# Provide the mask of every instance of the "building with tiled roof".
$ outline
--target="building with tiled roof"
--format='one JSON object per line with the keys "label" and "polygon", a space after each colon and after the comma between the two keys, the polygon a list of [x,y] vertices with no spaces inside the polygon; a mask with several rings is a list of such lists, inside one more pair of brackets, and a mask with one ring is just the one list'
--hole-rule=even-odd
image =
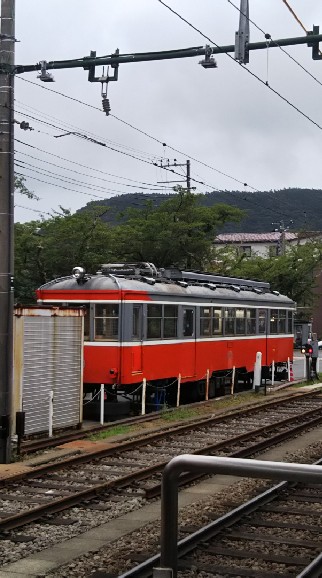
{"label": "building with tiled roof", "polygon": [[275,231],[264,233],[241,233],[219,234],[215,239],[213,244],[214,248],[235,247],[238,254],[242,254],[246,257],[257,256],[265,258],[271,257],[275,257],[283,253],[284,248],[286,251],[288,247],[306,243],[313,240],[322,239],[322,232],[304,232],[298,233],[287,231]]}

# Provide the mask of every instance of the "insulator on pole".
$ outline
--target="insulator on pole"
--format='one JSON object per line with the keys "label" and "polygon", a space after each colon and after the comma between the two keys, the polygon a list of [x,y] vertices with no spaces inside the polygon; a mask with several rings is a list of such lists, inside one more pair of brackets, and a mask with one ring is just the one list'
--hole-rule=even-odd
{"label": "insulator on pole", "polygon": [[110,113],[111,109],[109,99],[105,98],[102,99],[102,103],[103,111],[106,113],[107,117]]}

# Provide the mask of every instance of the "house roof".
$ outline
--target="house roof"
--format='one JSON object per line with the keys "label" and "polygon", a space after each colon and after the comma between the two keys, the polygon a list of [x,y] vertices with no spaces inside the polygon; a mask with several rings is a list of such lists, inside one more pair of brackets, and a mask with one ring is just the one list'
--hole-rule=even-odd
{"label": "house roof", "polygon": [[[277,231],[278,232],[260,233],[239,233],[221,234],[216,237],[214,242],[219,244],[240,243],[259,243],[276,242],[280,241],[281,237],[281,232]],[[287,231],[285,233],[285,241],[292,241],[298,239],[298,234]]]}

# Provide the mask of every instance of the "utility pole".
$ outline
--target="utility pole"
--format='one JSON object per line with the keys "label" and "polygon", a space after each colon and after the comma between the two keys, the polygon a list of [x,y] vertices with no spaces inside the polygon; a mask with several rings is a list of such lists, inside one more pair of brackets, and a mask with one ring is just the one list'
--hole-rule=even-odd
{"label": "utility pole", "polygon": [[289,227],[293,224],[293,220],[289,220],[289,225],[287,227],[282,219],[279,223],[272,223],[272,225],[279,225],[279,228],[274,230],[281,232],[280,233],[279,246],[279,253],[281,256],[285,255],[286,249],[286,232],[291,228]]}
{"label": "utility pole", "polygon": [[10,422],[13,372],[13,257],[14,191],[14,120],[13,116],[14,100],[14,75],[12,71],[15,61],[15,0],[1,0],[0,69],[0,463],[10,463]]}
{"label": "utility pole", "polygon": [[[177,163],[175,158],[173,163],[171,165],[168,158],[166,165],[162,159],[160,162],[160,164],[154,163],[158,167],[176,174],[181,175],[175,171],[174,168],[179,167],[186,167],[186,179],[180,180],[166,181],[170,183],[186,182],[186,187],[189,192],[196,187],[191,187],[191,174],[190,172],[191,168],[191,164],[190,160],[187,160],[186,163]],[[159,181],[158,184],[164,184],[164,181]]]}

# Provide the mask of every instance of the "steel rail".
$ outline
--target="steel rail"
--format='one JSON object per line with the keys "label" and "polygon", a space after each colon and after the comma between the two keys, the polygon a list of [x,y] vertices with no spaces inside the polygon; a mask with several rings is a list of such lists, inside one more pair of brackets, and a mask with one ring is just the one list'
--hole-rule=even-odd
{"label": "steel rail", "polygon": [[[209,541],[215,537],[224,530],[241,521],[241,519],[257,510],[264,505],[279,497],[282,492],[295,483],[285,481],[274,485],[260,494],[221,516],[217,519],[180,540],[177,545],[179,559],[190,553],[199,546],[200,543]],[[120,575],[119,578],[151,578],[154,568],[160,566],[161,554],[157,554],[147,559],[132,569]],[[321,576],[322,562],[322,554],[318,554],[304,570],[299,574],[297,578],[312,578]],[[322,458],[313,464],[316,465],[322,465]],[[254,571],[250,571],[250,575],[254,575]]]}
{"label": "steel rail", "polygon": [[[22,440],[21,447],[21,455],[29,454],[40,450],[58,446],[68,442],[86,438],[97,433],[104,431],[108,431],[116,426],[123,425],[135,425],[143,422],[156,421],[163,419],[159,412],[155,412],[148,415],[142,416],[136,416],[115,421],[108,424],[95,426],[89,430],[80,430],[66,434],[58,435],[53,438],[37,439],[33,441]],[[224,412],[228,416],[234,413],[241,415],[243,411],[247,411],[256,408],[268,406],[272,404],[277,403],[276,399],[263,402],[262,404],[257,403],[255,404],[248,403],[244,409],[235,409]],[[314,392],[310,392],[286,394],[278,398],[278,405],[288,400],[295,399],[298,397],[309,397],[313,395],[318,395],[318,391]],[[219,398],[213,398],[207,401],[196,402],[192,404],[188,404],[182,407],[190,409],[210,405]],[[163,410],[162,415],[167,415],[172,413],[178,408],[169,408],[164,412]],[[189,423],[205,419],[205,417],[189,419]],[[223,414],[217,416],[219,420]]]}
{"label": "steel rail", "polygon": [[[95,497],[105,491],[128,486],[134,481],[147,479],[152,475],[162,471],[169,461],[165,460],[142,470],[136,471],[111,481],[95,484],[91,487],[60,498],[49,504],[48,503],[15,515],[0,519],[0,531],[13,529],[34,521],[45,515],[64,510],[81,502]],[[287,431],[282,432],[271,438],[252,444],[250,448],[244,448],[238,452],[233,453],[231,457],[250,456],[267,447],[279,442],[321,422],[322,414],[305,424],[299,424]],[[264,432],[268,432],[299,420],[299,415],[279,421],[271,426],[264,426],[241,435],[236,436],[218,444],[212,444],[196,451],[193,455],[203,455],[223,448],[247,439],[253,440],[256,434],[262,436]],[[45,471],[59,470],[67,466],[65,461],[36,469],[31,475],[27,474],[27,478],[34,477]],[[156,487],[146,490],[146,499],[160,495],[161,485],[157,485],[157,492]],[[301,414],[301,418],[309,417],[320,411],[319,407]],[[117,452],[119,455],[121,447],[117,446],[103,451],[104,455]],[[182,476],[181,485],[201,476],[192,477]],[[138,447],[135,442],[121,444],[125,450],[133,446]],[[94,455],[81,456],[82,462],[91,460]],[[139,445],[145,445],[148,441],[144,438]],[[76,459],[66,461],[68,465]]]}

